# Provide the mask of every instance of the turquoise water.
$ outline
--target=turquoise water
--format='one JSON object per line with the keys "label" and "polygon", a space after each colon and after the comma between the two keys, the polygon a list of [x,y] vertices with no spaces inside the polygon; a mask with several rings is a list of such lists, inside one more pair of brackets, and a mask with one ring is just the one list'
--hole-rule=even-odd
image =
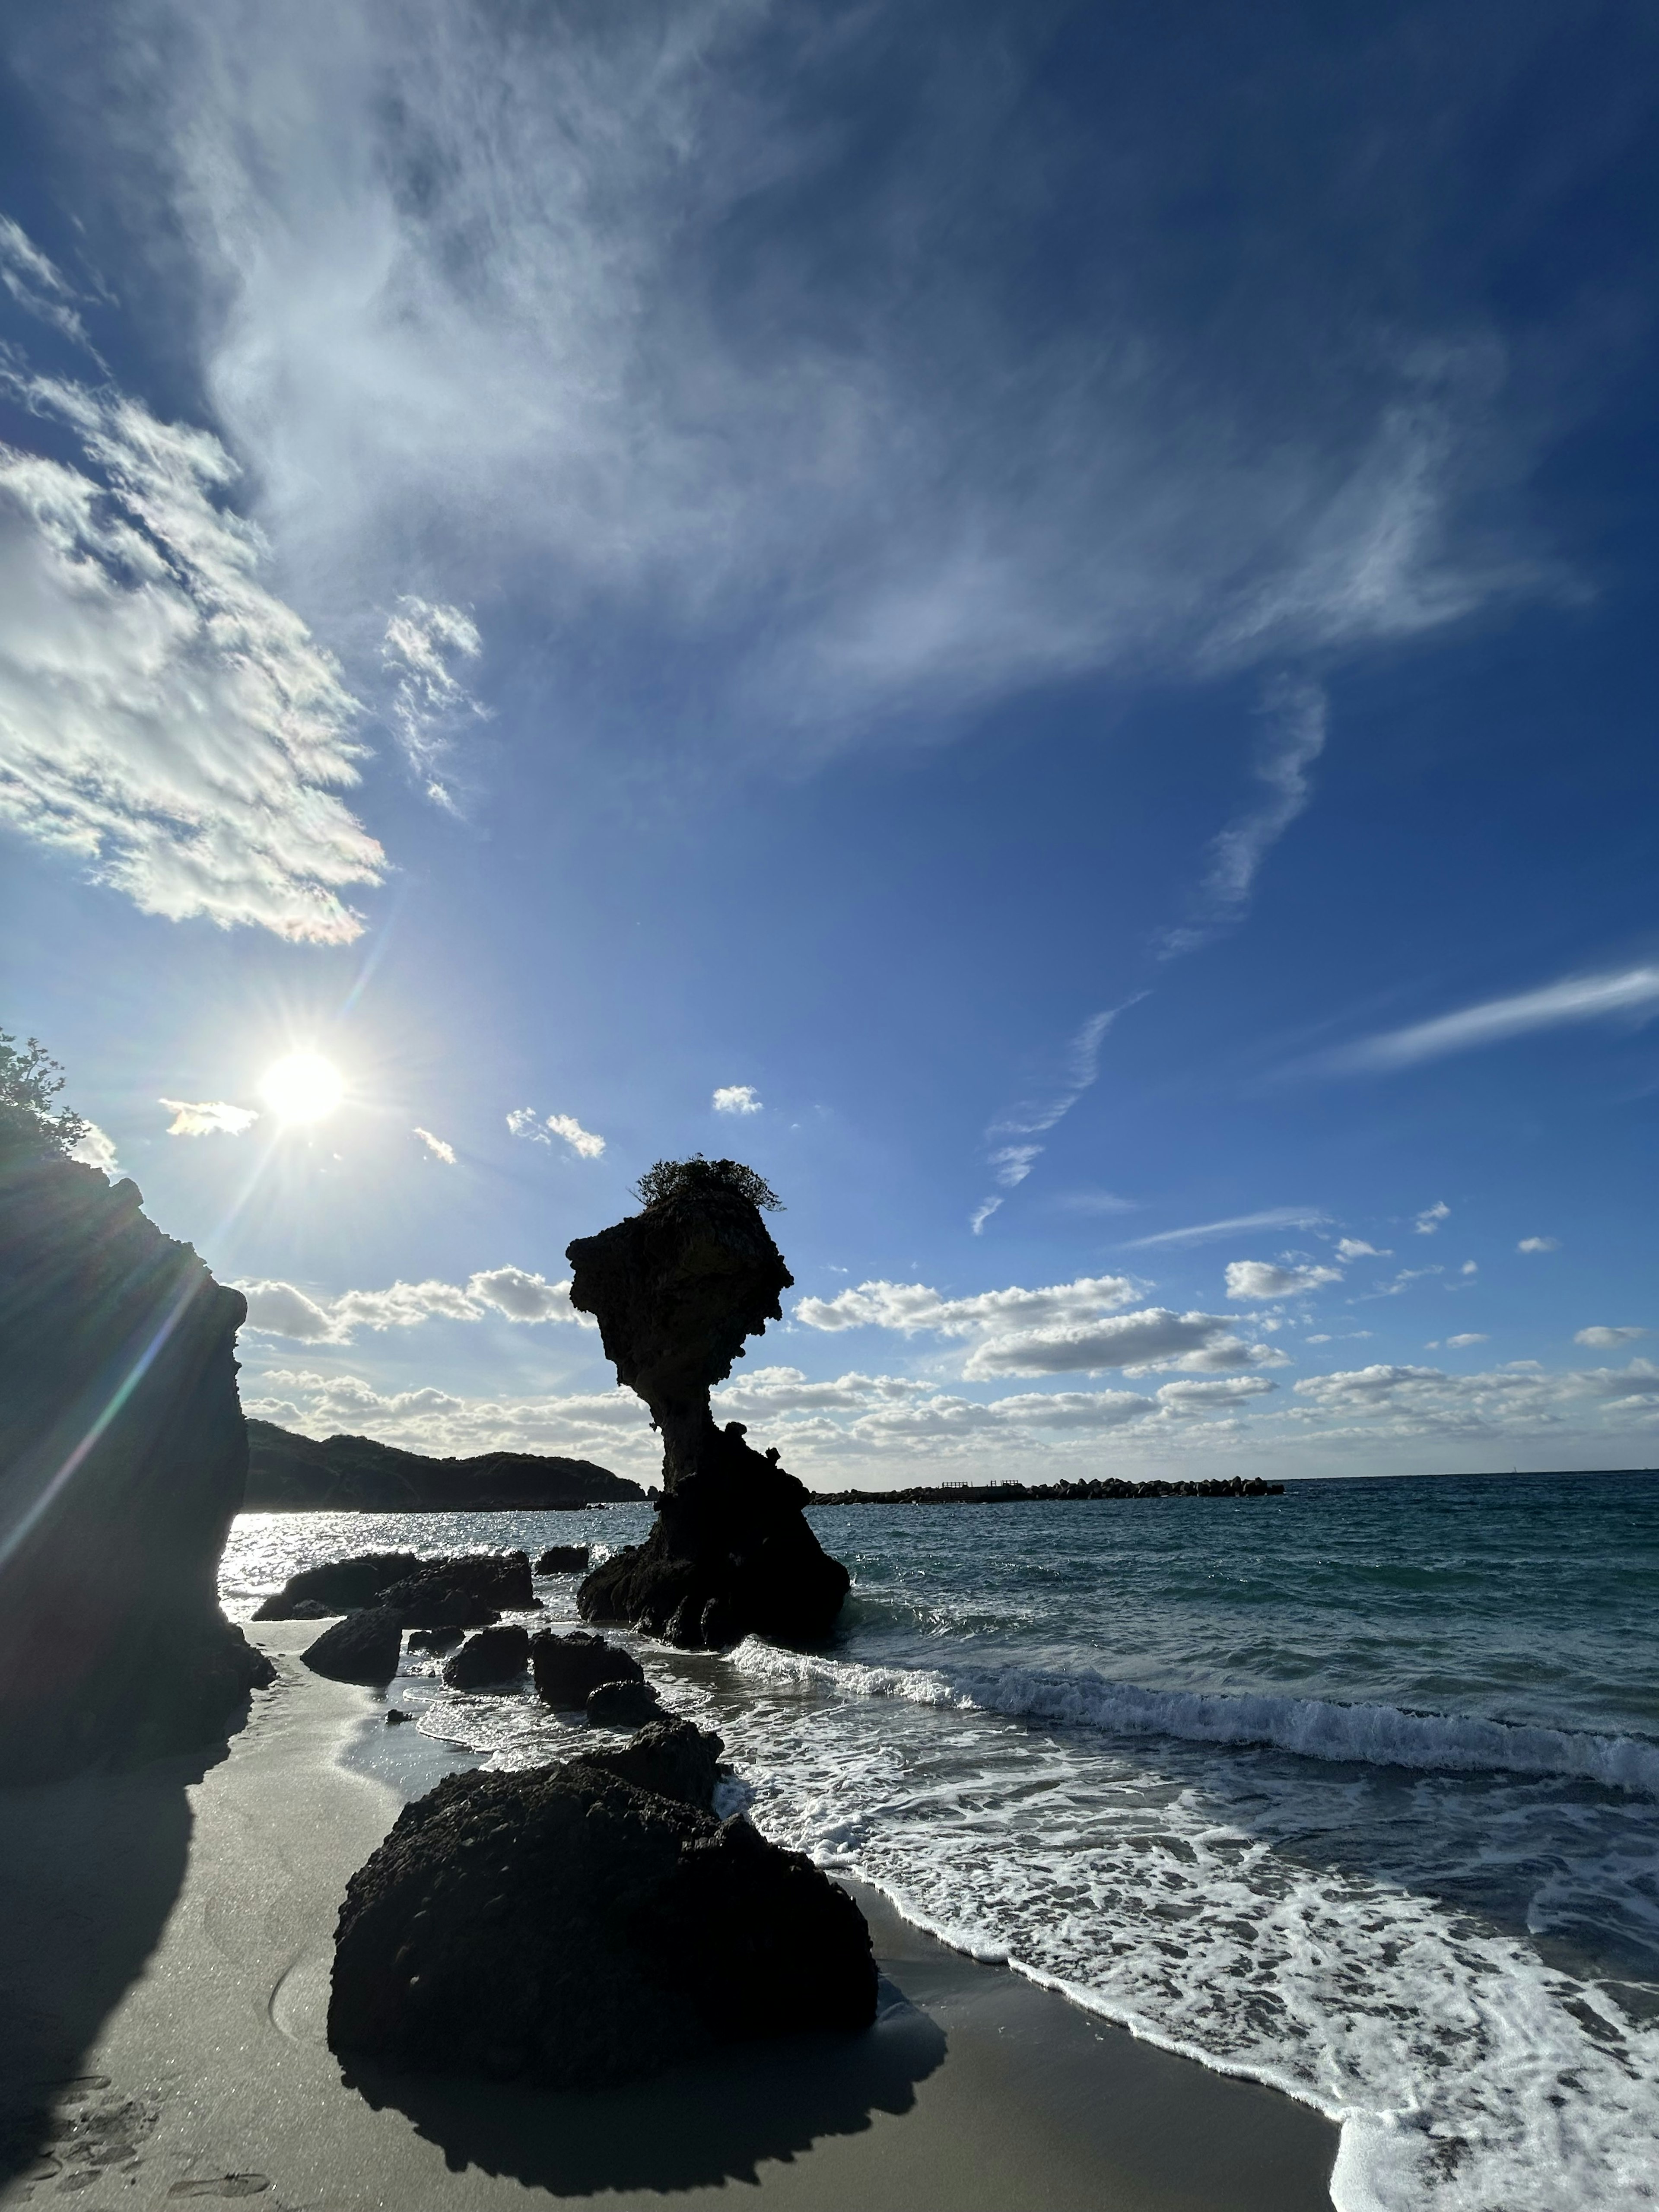
{"label": "turquoise water", "polygon": [[[1343,2123],[1335,2196],[1342,2212],[1413,2207],[1547,2212],[1659,2203],[1659,1698],[1651,1627],[1659,1595],[1659,1479],[1613,1476],[1296,1485],[1275,1500],[815,1509],[818,1533],[855,1577],[842,1633],[823,1654],[785,1653],[752,1640],[726,1660],[641,1650],[668,1702],[719,1726],[767,1832],[878,1883],[915,1917],[979,1954],[1002,1957],[1158,2042],[1282,2086]],[[631,1507],[579,1516],[244,1516],[226,1559],[225,1595],[233,1612],[303,1562],[350,1549],[631,1540],[647,1517]],[[427,1730],[506,1765],[568,1754],[577,1730],[519,1696],[448,1693],[418,1660],[392,1692]],[[553,1617],[574,1613],[574,1580],[543,1586]]]}

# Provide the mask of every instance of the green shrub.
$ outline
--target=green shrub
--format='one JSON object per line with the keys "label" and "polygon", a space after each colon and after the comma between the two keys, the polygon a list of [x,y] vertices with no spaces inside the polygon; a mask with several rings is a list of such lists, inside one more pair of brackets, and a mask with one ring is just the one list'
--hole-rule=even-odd
{"label": "green shrub", "polygon": [[31,1037],[21,1048],[15,1036],[0,1030],[0,1145],[10,1149],[37,1147],[66,1153],[88,1133],[89,1124],[67,1107],[53,1107],[66,1079],[60,1066],[48,1055],[38,1039]]}
{"label": "green shrub", "polygon": [[633,1188],[642,1206],[647,1209],[678,1196],[715,1189],[730,1191],[766,1211],[783,1211],[781,1200],[756,1170],[731,1159],[709,1160],[699,1153],[683,1160],[659,1160],[643,1174]]}

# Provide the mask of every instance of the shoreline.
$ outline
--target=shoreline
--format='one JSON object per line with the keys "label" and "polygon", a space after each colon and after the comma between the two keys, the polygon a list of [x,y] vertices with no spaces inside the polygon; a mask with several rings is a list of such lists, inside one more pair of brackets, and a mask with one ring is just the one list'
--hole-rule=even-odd
{"label": "shoreline", "polygon": [[[635,2087],[578,2096],[454,2080],[376,2076],[349,2087],[323,2037],[334,1918],[346,1881],[383,1837],[406,1793],[474,1759],[398,1729],[385,1759],[366,1757],[385,1698],[313,1676],[298,1662],[316,1623],[250,1624],[279,1673],[216,1764],[173,1762],[138,1773],[0,1794],[0,1877],[14,1905],[0,1938],[0,2062],[14,2114],[0,2206],[39,2205],[68,2189],[92,2212],[200,2196],[260,2199],[274,2211],[405,2212],[430,2204],[503,2207],[529,2186],[551,2197],[603,2197],[619,2212],[756,2185],[782,2208],[1027,2212],[1327,2212],[1339,2131],[1310,2106],[1145,2042],[1014,1971],[955,1953],[857,1883],[883,1972],[881,2016],[865,2036],[741,2046]],[[19,2160],[18,2097],[52,2108],[55,2136],[44,2160]]]}

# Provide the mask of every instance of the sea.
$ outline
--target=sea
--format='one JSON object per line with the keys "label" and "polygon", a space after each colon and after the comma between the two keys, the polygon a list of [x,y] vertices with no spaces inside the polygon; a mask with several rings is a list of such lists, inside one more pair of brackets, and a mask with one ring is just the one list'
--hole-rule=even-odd
{"label": "sea", "polygon": [[[1279,2088],[1328,2115],[1342,2130],[1332,2195],[1342,2212],[1617,2212],[1659,2202],[1659,1475],[1587,1474],[1295,1482],[1272,1498],[814,1507],[812,1524],[854,1580],[836,1640],[809,1654],[749,1640],[727,1656],[679,1654],[626,1637],[670,1705],[720,1733],[738,1778],[726,1793],[769,1836],[878,1887],[910,1919],[975,1957],[1002,1961],[1160,2046]],[[353,1551],[404,1547],[422,1553],[589,1541],[598,1557],[646,1533],[647,1506],[471,1516],[244,1515],[222,1566],[226,1609],[239,1618],[298,1567]],[[429,1660],[411,1654],[389,1693],[436,1753],[507,1768],[572,1755],[586,1723],[541,1710],[529,1692],[449,1692]],[[574,1622],[576,1577],[540,1583],[550,1625]]]}

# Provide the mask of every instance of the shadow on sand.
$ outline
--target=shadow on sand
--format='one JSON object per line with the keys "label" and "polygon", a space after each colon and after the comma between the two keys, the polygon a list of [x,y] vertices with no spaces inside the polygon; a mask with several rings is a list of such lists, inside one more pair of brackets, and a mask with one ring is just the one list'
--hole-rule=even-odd
{"label": "shadow on sand", "polygon": [[708,2061],[674,2069],[651,2081],[607,2091],[563,2094],[434,2076],[397,2075],[354,2061],[345,2076],[374,2108],[395,2107],[442,2151],[453,2172],[471,2166],[567,2197],[617,2191],[676,2191],[736,2180],[755,2184],[760,2162],[793,2160],[824,2136],[861,2133],[877,2112],[899,2116],[914,2106],[916,2086],[942,2063],[946,2038],[936,2025],[884,1978],[877,2024],[858,2037],[811,2036],[726,2048]]}
{"label": "shadow on sand", "polygon": [[0,2186],[34,2167],[52,2167],[46,2147],[66,2123],[63,2113],[105,2085],[83,2074],[82,2064],[107,2018],[149,1960],[184,1882],[193,1820],[186,1789],[227,1754],[222,1742],[191,1756],[161,1761],[129,1774],[91,1775],[63,1783],[0,1790]]}

